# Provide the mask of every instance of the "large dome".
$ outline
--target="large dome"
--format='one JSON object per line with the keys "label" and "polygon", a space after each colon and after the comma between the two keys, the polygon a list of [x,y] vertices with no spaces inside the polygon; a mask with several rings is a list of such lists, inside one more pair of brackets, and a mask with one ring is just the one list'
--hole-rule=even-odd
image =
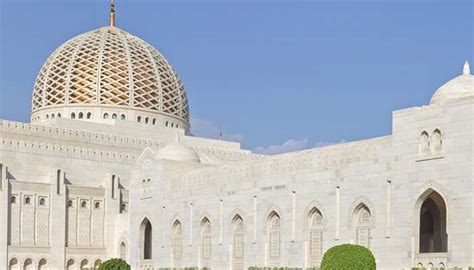
{"label": "large dome", "polygon": [[189,114],[188,103],[184,87],[178,76],[167,60],[151,45],[119,28],[113,26],[105,27],[82,34],[71,39],[62,45],[51,54],[41,69],[35,83],[32,101],[32,113],[31,117],[33,122],[58,117],[78,119],[99,122],[118,120],[127,120],[172,127],[189,128]]}

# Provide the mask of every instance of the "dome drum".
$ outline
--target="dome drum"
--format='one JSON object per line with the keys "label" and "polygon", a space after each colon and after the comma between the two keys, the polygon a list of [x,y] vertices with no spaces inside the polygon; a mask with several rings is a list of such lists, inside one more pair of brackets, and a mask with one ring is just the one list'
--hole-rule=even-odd
{"label": "dome drum", "polygon": [[65,118],[80,119],[76,117],[72,117],[73,113],[91,114],[89,120],[101,122],[108,119],[103,114],[110,114],[125,115],[125,119],[116,117],[121,120],[145,118],[158,119],[164,123],[169,122],[176,123],[183,128],[189,128],[189,111],[187,97],[183,84],[174,70],[168,62],[159,52],[146,42],[114,26],[100,28],[75,37],[65,43],[53,52],[44,65],[39,73],[35,84],[32,101],[32,113],[31,118],[33,122],[46,119],[55,112]]}
{"label": "dome drum", "polygon": [[163,113],[159,114],[149,110],[127,109],[114,106],[89,106],[77,105],[73,106],[52,106],[40,109],[32,113],[31,116],[32,122],[37,123],[48,120],[58,118],[88,121],[99,123],[110,123],[116,120],[125,121],[131,121],[139,123],[167,127],[189,129],[189,123],[173,115],[168,115]]}

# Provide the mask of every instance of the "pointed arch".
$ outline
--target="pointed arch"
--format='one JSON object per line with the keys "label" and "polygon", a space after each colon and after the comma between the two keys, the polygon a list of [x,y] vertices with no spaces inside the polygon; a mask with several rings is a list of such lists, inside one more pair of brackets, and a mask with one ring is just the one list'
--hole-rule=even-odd
{"label": "pointed arch", "polygon": [[201,266],[206,268],[210,268],[211,266],[211,257],[212,239],[212,235],[211,224],[210,220],[206,217],[204,217],[201,221],[200,226],[200,230],[201,244],[200,248]]}
{"label": "pointed arch", "polygon": [[352,224],[355,235],[355,244],[369,248],[370,248],[371,233],[372,221],[372,216],[370,208],[366,204],[361,202],[355,208],[353,212]]}
{"label": "pointed arch", "polygon": [[94,263],[94,269],[98,269],[100,266],[102,262],[100,259],[96,259]]}
{"label": "pointed arch", "polygon": [[47,270],[48,268],[48,263],[46,259],[45,258],[41,258],[38,263],[38,270]]}
{"label": "pointed arch", "polygon": [[73,260],[72,258],[68,260],[66,265],[67,269],[68,270],[75,270],[77,269],[76,264],[74,260],[74,258]]}
{"label": "pointed arch", "polygon": [[348,228],[350,228],[354,226],[354,214],[357,209],[362,205],[366,205],[367,210],[368,208],[371,216],[370,222],[371,221],[370,227],[373,229],[375,228],[375,221],[376,217],[375,208],[371,201],[366,197],[364,196],[359,196],[356,200],[355,199],[348,210],[348,214],[347,218],[348,222]]}
{"label": "pointed arch", "polygon": [[308,265],[312,267],[319,265],[322,258],[323,252],[323,229],[324,225],[323,220],[323,216],[320,210],[316,207],[312,207],[310,211],[307,214],[306,220],[308,231]]}
{"label": "pointed arch", "polygon": [[175,219],[173,223],[172,224],[172,246],[171,250],[172,262],[172,266],[176,268],[181,266],[182,252],[182,238],[183,230],[182,225],[179,219]]}
{"label": "pointed arch", "polygon": [[17,258],[14,257],[10,259],[9,264],[9,270],[19,270],[19,263]]}
{"label": "pointed arch", "polygon": [[422,131],[419,137],[419,154],[422,156],[426,156],[430,155],[431,150],[430,147],[430,137],[427,131]]}
{"label": "pointed arch", "polygon": [[23,267],[23,270],[33,270],[34,268],[33,262],[31,258],[26,258],[28,259],[25,259]]}
{"label": "pointed arch", "polygon": [[88,259],[83,259],[80,264],[80,268],[81,270],[85,270],[88,269],[88,265],[89,263]]}
{"label": "pointed arch", "polygon": [[431,253],[448,252],[448,232],[447,228],[448,212],[447,201],[443,195],[433,188],[428,188],[419,196],[415,204],[415,229],[417,241],[416,242],[416,251],[420,253]]}
{"label": "pointed arch", "polygon": [[235,214],[232,220],[231,224],[232,242],[233,240],[232,247],[232,270],[244,270],[244,259],[245,249],[244,251],[245,243],[245,232],[244,221],[241,215]]}
{"label": "pointed arch", "polygon": [[127,260],[127,255],[128,251],[127,244],[124,240],[121,240],[119,246],[119,255],[121,259],[126,260]]}
{"label": "pointed arch", "polygon": [[271,211],[267,218],[266,227],[267,235],[266,239],[267,239],[266,247],[267,245],[267,260],[269,266],[279,266],[280,262],[281,254],[281,219],[279,214],[275,211]]}
{"label": "pointed arch", "polygon": [[442,134],[440,130],[440,129],[437,128],[433,130],[431,138],[431,149],[433,153],[439,154],[442,150],[442,146],[443,142],[442,138]]}
{"label": "pointed arch", "polygon": [[141,253],[141,259],[147,260],[152,259],[152,248],[153,240],[152,238],[153,234],[153,230],[152,225],[150,221],[147,217],[145,217],[140,224],[140,230],[139,228],[140,236],[140,241],[139,245]]}
{"label": "pointed arch", "polygon": [[[322,213],[324,212],[324,210],[321,205],[318,201],[314,200],[306,207],[304,212],[303,215],[304,215],[303,220],[307,221],[304,225],[304,231],[307,232],[310,228],[311,223],[310,223],[308,219],[315,210],[318,211],[323,217]],[[326,219],[322,218],[322,223],[320,224],[324,229],[326,226]]]}

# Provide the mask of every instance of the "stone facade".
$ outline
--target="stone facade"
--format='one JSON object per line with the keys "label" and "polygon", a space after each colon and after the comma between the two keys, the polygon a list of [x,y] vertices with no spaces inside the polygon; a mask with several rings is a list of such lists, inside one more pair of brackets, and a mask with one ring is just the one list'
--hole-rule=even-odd
{"label": "stone facade", "polygon": [[[187,121],[179,127],[153,121],[98,117],[45,117],[55,109],[50,106],[32,115],[33,124],[0,120],[0,269],[77,269],[96,266],[110,257],[120,257],[129,261],[133,269],[153,269],[194,266],[216,269],[245,269],[250,266],[278,266],[307,267],[318,266],[325,251],[334,245],[352,243],[367,246],[375,255],[379,269],[407,269],[416,266],[474,267],[474,182],[473,178],[474,100],[473,77],[466,62],[464,74],[447,83],[437,91],[429,105],[394,112],[392,134],[384,137],[271,156],[257,155],[242,149],[238,143],[194,137],[189,134]],[[161,119],[172,119],[172,115],[162,115],[166,108],[160,108],[159,112],[146,112]],[[101,104],[88,104],[92,111],[105,109]],[[69,114],[68,103],[60,105],[62,113]],[[141,112],[141,108],[130,108],[134,113]],[[47,91],[41,85],[34,91]],[[127,112],[127,108],[116,105],[118,109]],[[39,93],[35,102],[43,102]]]}

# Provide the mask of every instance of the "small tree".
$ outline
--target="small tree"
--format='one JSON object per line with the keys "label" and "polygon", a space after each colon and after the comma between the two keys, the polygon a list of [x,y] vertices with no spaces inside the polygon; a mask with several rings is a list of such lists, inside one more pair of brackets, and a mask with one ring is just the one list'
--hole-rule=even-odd
{"label": "small tree", "polygon": [[112,258],[100,264],[98,270],[130,270],[131,268],[129,264],[124,260],[119,258]]}
{"label": "small tree", "polygon": [[321,270],[375,270],[376,268],[375,258],[369,249],[358,245],[344,244],[343,245],[335,246],[326,251],[323,257],[321,265]]}

